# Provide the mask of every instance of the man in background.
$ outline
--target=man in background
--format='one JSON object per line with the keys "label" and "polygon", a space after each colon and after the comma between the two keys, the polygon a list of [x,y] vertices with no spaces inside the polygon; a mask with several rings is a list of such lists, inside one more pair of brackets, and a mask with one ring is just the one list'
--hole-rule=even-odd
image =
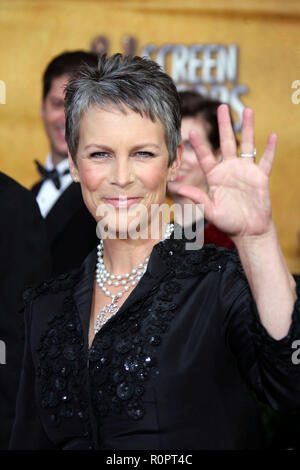
{"label": "man in background", "polygon": [[0,172],[0,303],[0,336],[1,346],[0,369],[0,449],[7,449],[11,430],[14,419],[16,399],[22,362],[24,343],[24,330],[22,306],[22,294],[25,288],[40,283],[50,275],[50,261],[44,223],[33,195],[29,191],[7,176]]}
{"label": "man in background", "polygon": [[64,88],[69,81],[73,73],[81,66],[85,64],[93,67],[97,67],[97,55],[91,52],[79,51],[61,53],[49,63],[43,75],[43,92],[41,108],[41,116],[49,142],[50,152],[47,157],[45,167],[36,161],[37,168],[42,178],[33,186],[32,191],[35,196],[42,215],[46,223],[46,229],[50,248],[52,271],[53,275],[67,271],[72,268],[79,266],[87,255],[97,244],[96,229],[96,224],[83,202],[79,184],[73,183],[69,170],[65,137]]}

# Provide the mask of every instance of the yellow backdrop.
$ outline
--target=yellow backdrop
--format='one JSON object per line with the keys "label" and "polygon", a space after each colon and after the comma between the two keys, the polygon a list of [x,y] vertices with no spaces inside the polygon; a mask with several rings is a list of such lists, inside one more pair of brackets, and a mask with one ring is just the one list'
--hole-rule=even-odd
{"label": "yellow backdrop", "polygon": [[[148,51],[155,60],[162,61],[167,71],[180,81],[179,65],[184,64],[186,80],[212,91],[216,89],[238,91],[232,102],[236,119],[244,105],[253,107],[256,114],[256,143],[258,154],[262,152],[268,133],[275,132],[279,135],[278,151],[271,180],[271,190],[274,216],[283,250],[290,267],[294,272],[300,272],[299,232],[300,228],[299,180],[300,170],[299,150],[300,146],[300,93],[296,93],[300,86],[300,32],[300,2],[296,0],[273,0],[255,1],[249,0],[183,1],[163,0],[92,1],[68,0],[53,1],[43,0],[0,0],[0,111],[1,115],[0,138],[0,169],[28,187],[38,178],[33,163],[34,159],[44,160],[48,150],[47,142],[39,115],[41,91],[41,75],[50,59],[64,50],[89,49],[91,41],[97,35],[105,36],[109,43],[109,53],[124,51],[125,36],[130,37],[137,54]],[[217,84],[212,83],[219,73]]]}

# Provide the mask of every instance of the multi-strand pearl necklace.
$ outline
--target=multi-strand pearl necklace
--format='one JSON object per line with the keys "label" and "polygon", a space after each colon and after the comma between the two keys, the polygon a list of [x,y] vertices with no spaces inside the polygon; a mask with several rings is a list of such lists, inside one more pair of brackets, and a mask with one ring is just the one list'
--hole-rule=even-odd
{"label": "multi-strand pearl necklace", "polygon": [[[98,286],[105,294],[107,296],[111,298],[111,302],[101,309],[101,311],[97,314],[94,326],[94,334],[96,334],[109,318],[119,310],[118,301],[126,292],[137,284],[147,269],[149,258],[145,258],[144,262],[139,264],[136,268],[131,270],[131,272],[120,275],[109,274],[106,269],[103,260],[103,241],[100,240],[97,250],[97,255],[98,261],[96,267],[96,281]],[[174,229],[174,224],[167,224],[166,230],[164,235],[164,239],[169,238]],[[121,286],[122,289],[116,294],[112,294],[109,290],[107,286]]]}

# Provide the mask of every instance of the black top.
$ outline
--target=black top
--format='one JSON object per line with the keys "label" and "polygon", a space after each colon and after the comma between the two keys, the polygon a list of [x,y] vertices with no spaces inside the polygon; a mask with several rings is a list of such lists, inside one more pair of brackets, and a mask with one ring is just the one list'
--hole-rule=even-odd
{"label": "black top", "polygon": [[41,286],[27,294],[28,305],[26,313],[27,341],[24,367],[11,448],[16,449],[62,448],[67,449],[189,449],[240,449],[262,447],[258,406],[252,392],[275,409],[284,411],[297,409],[300,405],[300,365],[293,364],[291,345],[294,339],[300,339],[300,301],[296,301],[292,324],[287,336],[279,341],[270,337],[259,321],[256,309],[235,250],[205,246],[201,250],[189,251],[184,249],[185,241],[171,239],[157,244],[152,251],[147,271],[115,316],[109,320],[95,336],[91,349],[88,352],[88,331],[96,256],[96,252],[91,253],[79,270]]}
{"label": "black top", "polygon": [[9,438],[14,419],[15,407],[19,380],[20,376],[24,343],[24,331],[22,305],[22,296],[24,289],[34,284],[38,284],[50,275],[50,259],[44,224],[37,204],[32,194],[28,190],[6,175],[0,172],[0,338],[1,342],[0,371],[0,449],[7,449],[9,442]]}

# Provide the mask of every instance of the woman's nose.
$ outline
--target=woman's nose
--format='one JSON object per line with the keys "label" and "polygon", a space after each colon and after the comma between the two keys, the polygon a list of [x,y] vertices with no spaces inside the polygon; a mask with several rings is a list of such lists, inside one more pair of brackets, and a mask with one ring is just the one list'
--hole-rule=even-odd
{"label": "woman's nose", "polygon": [[115,163],[112,167],[112,171],[111,180],[112,184],[118,185],[118,186],[123,188],[127,186],[132,183],[134,178],[133,175],[133,171],[132,164],[129,159],[125,158],[116,158]]}

